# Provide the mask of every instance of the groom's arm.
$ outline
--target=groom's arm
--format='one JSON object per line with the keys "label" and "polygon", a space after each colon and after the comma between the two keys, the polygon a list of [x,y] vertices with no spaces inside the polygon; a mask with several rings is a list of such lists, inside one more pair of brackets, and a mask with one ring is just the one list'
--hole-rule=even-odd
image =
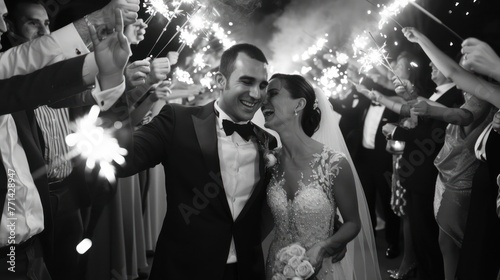
{"label": "groom's arm", "polygon": [[130,117],[130,110],[125,96],[104,114],[116,118],[112,120],[107,120],[107,124],[113,124],[116,120],[120,121],[124,124],[122,129],[118,130],[116,137],[121,147],[124,147],[127,151],[125,158],[125,164],[122,166],[115,164],[116,172],[117,177],[127,177],[146,169],[151,168],[157,165],[167,158],[167,150],[172,144],[172,137],[175,127],[175,109],[169,104],[165,105],[159,114],[149,123],[143,126],[134,132]]}

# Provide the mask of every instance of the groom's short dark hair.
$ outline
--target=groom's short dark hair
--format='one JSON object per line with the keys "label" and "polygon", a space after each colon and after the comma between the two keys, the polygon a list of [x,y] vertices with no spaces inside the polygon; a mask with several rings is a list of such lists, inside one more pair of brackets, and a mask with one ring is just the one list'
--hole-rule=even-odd
{"label": "groom's short dark hair", "polygon": [[268,62],[263,52],[257,47],[251,44],[243,43],[234,45],[222,53],[219,71],[222,74],[228,79],[234,70],[235,61],[239,53],[243,53],[249,56],[250,58],[255,59],[261,62],[268,64]]}

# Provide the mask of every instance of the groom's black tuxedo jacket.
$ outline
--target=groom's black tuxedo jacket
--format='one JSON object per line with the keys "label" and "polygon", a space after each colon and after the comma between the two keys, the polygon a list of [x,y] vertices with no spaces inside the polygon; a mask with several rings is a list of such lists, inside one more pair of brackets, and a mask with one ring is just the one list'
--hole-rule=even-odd
{"label": "groom's black tuxedo jacket", "polygon": [[[127,176],[162,163],[165,171],[167,199],[167,212],[156,248],[150,279],[223,279],[232,236],[234,239],[238,260],[237,265],[239,279],[265,279],[264,264],[261,242],[262,209],[266,206],[265,189],[270,176],[266,172],[261,148],[259,158],[260,180],[254,187],[252,194],[238,217],[233,221],[224,189],[219,162],[214,102],[201,107],[186,107],[174,104],[165,106],[159,114],[152,121],[135,132],[126,161],[126,166],[118,172],[118,176]],[[276,147],[276,139],[262,129],[255,127],[256,139],[252,140],[261,143],[270,143],[270,148]]]}
{"label": "groom's black tuxedo jacket", "polygon": [[[429,118],[419,118],[417,127],[410,129],[405,129],[398,126],[393,134],[393,139],[405,141],[405,147],[401,164],[402,168],[400,172],[401,181],[403,186],[411,191],[433,196],[434,194],[436,180],[438,171],[434,165],[434,161],[443,146],[446,132],[446,128],[448,124],[442,121]],[[464,102],[463,93],[455,87],[453,87],[441,95],[436,101],[437,102],[448,107],[460,107]]]}

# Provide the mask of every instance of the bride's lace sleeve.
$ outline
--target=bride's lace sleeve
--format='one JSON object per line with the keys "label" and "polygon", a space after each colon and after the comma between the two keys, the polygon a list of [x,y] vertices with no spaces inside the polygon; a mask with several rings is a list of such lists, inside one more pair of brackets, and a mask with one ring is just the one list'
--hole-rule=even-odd
{"label": "bride's lace sleeve", "polygon": [[333,191],[337,176],[343,171],[341,166],[343,162],[347,161],[347,159],[343,153],[337,152],[332,150],[328,150],[322,154],[320,165],[321,170],[322,168],[323,174],[323,181],[320,178],[320,182],[323,186],[324,190],[331,202],[335,205],[334,191]]}

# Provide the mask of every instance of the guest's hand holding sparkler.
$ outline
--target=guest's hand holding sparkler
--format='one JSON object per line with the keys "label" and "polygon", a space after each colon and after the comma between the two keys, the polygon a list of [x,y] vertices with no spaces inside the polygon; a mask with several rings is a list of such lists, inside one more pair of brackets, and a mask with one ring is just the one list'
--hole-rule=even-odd
{"label": "guest's hand holding sparkler", "polygon": [[168,51],[167,58],[169,59],[170,63],[170,65],[174,65],[177,64],[179,55],[179,53],[175,51],[170,51],[169,53]]}
{"label": "guest's hand holding sparkler", "polygon": [[395,76],[391,79],[395,87],[395,92],[400,96],[407,101],[409,100],[416,99],[415,88],[414,86],[409,80],[405,79],[397,78],[399,77]]}
{"label": "guest's hand holding sparkler", "polygon": [[127,85],[127,87],[136,87],[146,83],[146,79],[147,77],[150,72],[150,63],[149,59],[144,59],[142,60],[134,61],[134,62],[130,64],[126,67],[125,74]]}
{"label": "guest's hand holding sparkler", "polygon": [[402,32],[404,35],[408,40],[409,41],[415,43],[419,43],[419,41],[421,37],[422,34],[416,29],[412,27],[406,27],[402,29]]}
{"label": "guest's hand holding sparkler", "polygon": [[[116,25],[114,13],[116,9],[122,10],[123,14],[123,21],[124,25],[130,25],[135,23],[138,17],[139,6],[140,2],[139,0],[111,0],[102,10],[102,17],[107,25],[107,30],[112,30],[115,25]],[[99,25],[99,23],[95,23],[93,24]]]}
{"label": "guest's hand holding sparkler", "polygon": [[169,99],[168,97],[172,94],[172,92],[170,88],[171,83],[167,81],[163,81],[159,83],[155,90],[156,97],[161,100],[166,101],[170,100]]}
{"label": "guest's hand holding sparkler", "polygon": [[363,85],[356,85],[356,90],[374,102],[379,102],[382,96],[382,94],[374,90],[370,90],[368,89]]}
{"label": "guest's hand holding sparkler", "polygon": [[137,45],[138,44],[145,38],[146,30],[148,26],[142,19],[138,19],[132,24],[126,26],[125,29],[125,35],[131,44]]}
{"label": "guest's hand holding sparkler", "polygon": [[153,60],[150,65],[151,71],[148,75],[146,79],[146,83],[150,85],[152,85],[162,81],[166,79],[171,70],[171,65],[170,60],[166,57],[161,57]]}
{"label": "guest's hand holding sparkler", "polygon": [[116,9],[115,12],[116,31],[100,42],[94,25],[89,26],[91,38],[94,46],[95,57],[99,72],[97,77],[99,81],[102,90],[110,89],[119,85],[123,82],[123,72],[131,52],[127,38],[123,35],[123,19],[121,9]]}
{"label": "guest's hand holding sparkler", "polygon": [[475,38],[468,38],[462,43],[462,47],[461,51],[464,56],[463,65],[466,69],[491,77],[500,82],[500,58],[494,50],[486,43]]}

